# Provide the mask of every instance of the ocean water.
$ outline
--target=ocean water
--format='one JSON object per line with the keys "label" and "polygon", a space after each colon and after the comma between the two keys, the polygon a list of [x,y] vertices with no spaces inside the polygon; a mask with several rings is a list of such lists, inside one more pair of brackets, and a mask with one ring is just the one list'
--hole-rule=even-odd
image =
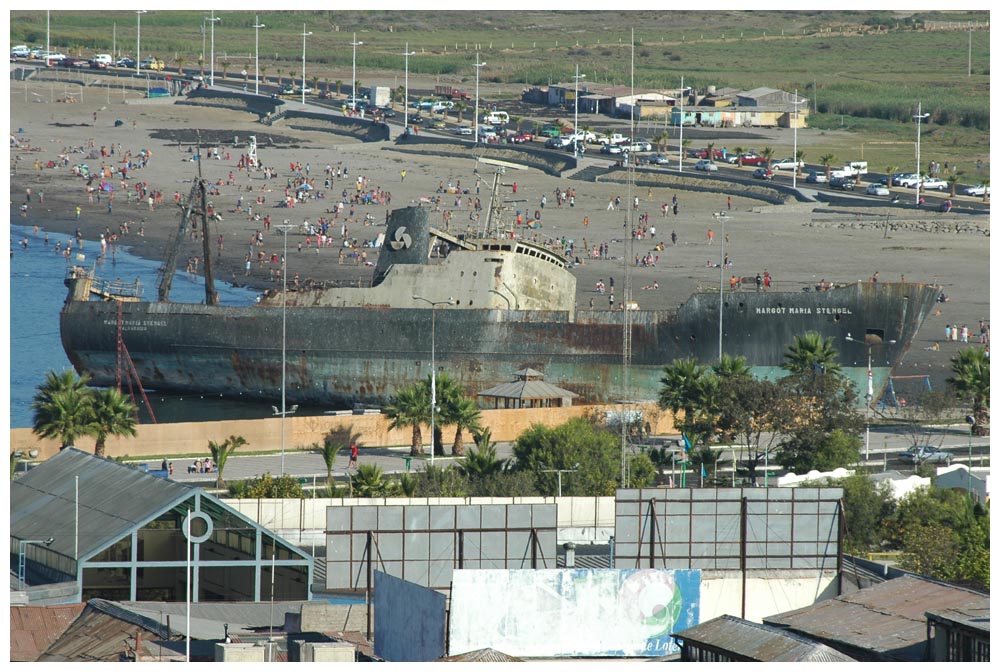
{"label": "ocean water", "polygon": [[[63,283],[68,263],[63,255],[54,253],[55,244],[60,243],[64,249],[71,236],[49,232],[46,246],[44,229],[35,235],[31,227],[12,225],[10,249],[10,428],[30,427],[32,423],[31,401],[47,370],[59,371],[72,367],[62,347],[59,331],[59,312],[68,291]],[[270,404],[176,396],[147,393],[157,419],[161,422],[266,417],[271,415]],[[140,280],[146,300],[155,298],[158,262],[146,260],[128,253],[127,249],[120,246],[113,258],[109,250],[107,260],[97,266],[96,275],[105,279]],[[170,299],[180,302],[201,303],[204,299],[204,286],[202,277],[191,278],[181,270],[175,275]],[[249,305],[255,301],[256,291],[215,281],[222,305]],[[73,251],[74,262],[92,268],[100,250],[98,242],[84,240],[84,262],[76,261],[77,249]],[[140,420],[146,422],[149,416],[143,412]],[[21,245],[27,238],[27,248]],[[141,398],[136,399],[143,406]]]}

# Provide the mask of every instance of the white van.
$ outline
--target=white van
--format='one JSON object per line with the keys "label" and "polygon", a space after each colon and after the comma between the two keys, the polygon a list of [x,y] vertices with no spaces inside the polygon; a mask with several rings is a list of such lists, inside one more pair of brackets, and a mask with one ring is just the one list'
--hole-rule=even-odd
{"label": "white van", "polygon": [[495,125],[505,125],[509,124],[509,115],[504,111],[493,111],[483,115],[483,123]]}
{"label": "white van", "polygon": [[96,54],[92,60],[95,63],[99,65],[104,67],[108,67],[114,65],[114,61],[113,57],[109,54]]}
{"label": "white van", "polygon": [[11,53],[12,56],[18,58],[27,58],[31,53],[31,49],[26,45],[19,45],[12,48]]}

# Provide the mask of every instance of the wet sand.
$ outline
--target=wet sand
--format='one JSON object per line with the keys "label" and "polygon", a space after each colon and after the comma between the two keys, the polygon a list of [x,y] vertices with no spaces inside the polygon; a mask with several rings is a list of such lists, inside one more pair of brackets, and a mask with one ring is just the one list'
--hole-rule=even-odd
{"label": "wet sand", "polygon": [[[391,203],[358,207],[348,226],[349,238],[372,239],[382,230],[387,211],[435,196],[440,183],[475,189],[477,164],[470,160],[410,154],[394,150],[392,143],[365,143],[330,133],[258,125],[255,115],[228,110],[166,104],[126,104],[121,97],[85,103],[38,103],[20,94],[11,100],[11,134],[22,146],[12,150],[10,220],[68,234],[79,228],[87,241],[96,241],[106,226],[116,233],[126,220],[131,231],[120,240],[140,256],[161,260],[181,218],[173,199],[175,191],[186,198],[198,169],[187,147],[151,137],[164,129],[199,128],[242,140],[219,145],[230,160],[202,160],[205,178],[223,184],[212,200],[223,219],[210,234],[213,255],[219,233],[224,237],[224,250],[215,263],[216,277],[264,290],[278,285],[269,279],[269,265],[252,264],[251,276],[244,276],[244,257],[253,234],[265,226],[234,210],[241,195],[245,207],[261,195],[266,203],[252,206],[258,215],[270,215],[272,226],[255,252],[282,254],[283,237],[273,225],[325,218],[343,190],[353,191],[357,175],[366,178],[368,187],[391,192]],[[796,291],[824,280],[841,283],[868,279],[878,270],[880,282],[905,281],[939,283],[952,299],[926,321],[897,374],[930,374],[943,382],[950,358],[961,344],[943,342],[939,351],[923,350],[943,338],[945,324],[966,324],[974,331],[980,319],[989,319],[989,237],[979,232],[934,232],[935,225],[989,227],[988,218],[895,209],[875,203],[873,207],[832,208],[825,204],[774,206],[736,191],[727,220],[714,216],[727,208],[727,194],[700,192],[671,187],[633,187],[552,176],[530,169],[508,171],[503,181],[518,183],[516,207],[532,214],[541,209],[543,226],[523,233],[544,239],[573,240],[578,257],[585,239],[588,247],[609,242],[612,260],[586,260],[572,272],[578,277],[578,307],[607,308],[608,296],[595,293],[595,282],[615,278],[617,301],[628,278],[641,308],[673,309],[695,291],[718,289],[722,241],[733,266],[722,275],[753,276],[768,270],[775,289]],[[112,180],[117,194],[110,214],[106,197],[91,204],[85,190],[86,180],[72,175],[69,167],[45,168],[63,154],[96,170],[103,159],[89,157],[89,151],[114,145],[117,154],[103,161],[117,166],[123,152],[151,151],[151,161],[131,176],[163,194],[163,204],[150,211],[147,203],[126,202],[118,178]],[[373,267],[337,263],[339,247],[298,251],[306,237],[292,232],[288,237],[289,276],[343,284],[369,283]],[[637,215],[647,213],[657,235],[636,242],[628,256],[651,254],[659,260],[652,268],[625,264],[625,205],[635,196],[640,200]],[[257,149],[262,165],[276,169],[274,180],[239,172],[236,166],[247,136],[256,134],[260,144],[269,133],[296,138],[295,147]],[[274,207],[282,199],[292,163],[306,164],[327,198],[303,201],[291,209]],[[461,209],[454,207],[455,195],[444,194],[442,207],[455,211],[451,230],[469,221],[471,197],[463,196]],[[323,189],[323,168],[328,164],[348,169],[348,176]],[[180,246],[180,271],[186,258],[203,255],[201,243],[188,239]],[[556,207],[555,189],[575,189],[575,206]],[[661,216],[661,206],[677,195],[679,215]],[[478,193],[485,209],[489,198],[489,179],[484,179]],[[607,211],[608,201],[616,195],[622,198],[622,210]],[[19,215],[29,187],[32,191],[26,218]],[[331,226],[337,244],[343,215]],[[431,224],[442,226],[440,213],[432,213]],[[800,143],[808,143],[808,131],[798,133]],[[377,225],[363,225],[367,213]],[[232,171],[236,184],[226,185]],[[662,240],[665,250],[653,249]]]}

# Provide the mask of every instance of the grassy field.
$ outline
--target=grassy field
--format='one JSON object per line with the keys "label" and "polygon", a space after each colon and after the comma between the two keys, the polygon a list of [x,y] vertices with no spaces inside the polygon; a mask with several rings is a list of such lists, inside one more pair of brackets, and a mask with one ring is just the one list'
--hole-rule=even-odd
{"label": "grassy field", "polygon": [[[570,81],[577,66],[591,84],[629,84],[634,30],[635,87],[676,88],[683,76],[686,85],[749,88],[764,86],[798,91],[818,113],[809,120],[811,129],[847,129],[855,136],[845,146],[838,133],[832,150],[846,160],[858,156],[851,146],[913,141],[917,101],[931,116],[923,126],[922,155],[971,167],[978,159],[989,165],[989,14],[985,12],[837,12],[522,11],[494,12],[417,11],[331,12],[327,11],[223,12],[215,28],[216,73],[232,75],[253,66],[255,16],[267,27],[259,31],[261,72],[268,77],[294,77],[300,72],[303,24],[312,34],[305,43],[309,78],[334,88],[336,80],[350,86],[353,36],[364,43],[357,50],[357,78],[402,70],[404,47],[416,53],[409,60],[410,74],[472,85],[477,52],[486,65],[480,73],[483,97],[516,95],[521,86]],[[51,12],[51,45],[70,55],[116,51],[130,56],[135,50],[136,18],[135,12]],[[206,12],[153,10],[141,16],[142,55],[155,54],[173,67],[205,67],[209,45],[202,31]],[[45,11],[11,12],[10,44],[45,44]],[[907,165],[913,162],[913,146],[879,144],[877,165]]]}

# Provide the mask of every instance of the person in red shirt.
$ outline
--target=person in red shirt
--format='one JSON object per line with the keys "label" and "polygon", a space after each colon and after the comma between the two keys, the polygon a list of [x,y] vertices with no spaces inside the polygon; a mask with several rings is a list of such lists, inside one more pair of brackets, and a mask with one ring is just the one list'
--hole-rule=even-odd
{"label": "person in red shirt", "polygon": [[358,446],[353,442],[350,447],[350,458],[348,468],[352,467],[357,468],[358,464],[358,452],[359,454]]}

